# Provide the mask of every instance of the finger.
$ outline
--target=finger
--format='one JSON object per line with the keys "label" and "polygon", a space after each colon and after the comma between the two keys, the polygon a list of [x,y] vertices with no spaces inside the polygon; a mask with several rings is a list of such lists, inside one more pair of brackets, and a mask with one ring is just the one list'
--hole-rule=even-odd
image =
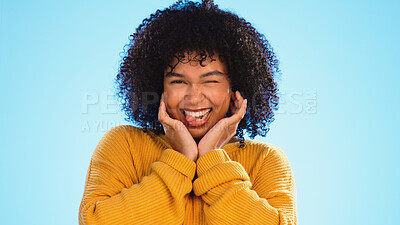
{"label": "finger", "polygon": [[236,94],[237,90],[235,93],[234,91],[231,95],[232,100],[235,101],[236,99]]}
{"label": "finger", "polygon": [[232,100],[230,104],[231,107],[231,111],[233,115],[237,110],[238,110],[240,105],[239,103],[240,103],[237,96],[238,96],[239,91],[235,91],[232,95]]}
{"label": "finger", "polygon": [[165,104],[161,99],[160,103],[158,115],[158,118],[161,123],[163,123],[165,116],[165,112],[164,114],[165,110]]}
{"label": "finger", "polygon": [[240,109],[238,114],[241,116],[241,120],[243,118],[246,113],[247,109],[247,99],[244,99],[242,103],[242,105]]}
{"label": "finger", "polygon": [[239,100],[243,100],[243,98],[240,92],[238,90],[236,93],[236,99]]}
{"label": "finger", "polygon": [[238,110],[240,108],[242,104],[244,99],[240,92],[238,90],[236,94],[237,94],[237,102],[238,102],[237,106]]}
{"label": "finger", "polygon": [[168,102],[166,100],[166,98],[167,100],[166,95],[164,91],[161,96],[161,99],[164,103]]}
{"label": "finger", "polygon": [[[240,102],[240,106],[244,100],[244,99],[240,92],[238,92],[238,99]],[[239,106],[239,108],[240,108],[240,107]]]}
{"label": "finger", "polygon": [[170,117],[166,110],[166,104],[162,101],[160,104],[160,108],[159,121],[163,124],[161,125],[171,127],[175,130],[183,129],[184,125],[181,121],[177,120],[174,119]]}
{"label": "finger", "polygon": [[240,121],[244,116],[246,112],[247,104],[247,99],[246,99],[244,100],[243,100],[241,105],[239,109],[237,110],[235,114],[234,113],[231,117],[227,118],[229,119],[231,123],[236,123]]}
{"label": "finger", "polygon": [[244,101],[244,99],[241,95],[239,91],[236,91],[234,95],[235,95],[235,100],[234,104],[230,104],[231,108],[232,115],[237,114],[242,106]]}
{"label": "finger", "polygon": [[235,93],[235,106],[237,110],[239,107],[239,103],[238,105],[240,98],[240,93],[241,92],[237,91]]}
{"label": "finger", "polygon": [[170,119],[171,119],[166,111],[166,107],[164,102],[162,101],[160,102],[159,113],[159,119],[161,123],[164,123],[168,125],[171,125]]}
{"label": "finger", "polygon": [[166,105],[164,100],[163,99],[160,101],[160,105],[159,112],[163,118],[168,117],[169,117],[169,115],[166,110]]}

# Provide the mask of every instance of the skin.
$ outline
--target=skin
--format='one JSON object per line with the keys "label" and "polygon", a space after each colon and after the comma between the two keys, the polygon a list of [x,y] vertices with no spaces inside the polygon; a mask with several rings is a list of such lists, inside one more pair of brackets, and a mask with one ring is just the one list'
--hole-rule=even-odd
{"label": "skin", "polygon": [[[237,140],[238,138],[234,136],[239,123],[246,113],[247,101],[241,96],[239,92],[233,93],[229,79],[226,64],[219,60],[218,54],[214,55],[215,61],[207,61],[205,66],[201,66],[198,62],[180,63],[175,58],[170,65],[176,65],[172,73],[168,67],[164,73],[164,92],[161,98],[158,119],[162,123],[166,138],[173,149],[181,153],[190,159],[196,161],[200,157],[210,151],[221,148],[226,144]],[[184,114],[180,111],[183,109],[204,109],[206,108],[212,108],[207,122],[201,126],[190,126],[186,120]],[[230,106],[233,116],[224,118]],[[193,57],[193,55],[186,55],[186,57]]]}

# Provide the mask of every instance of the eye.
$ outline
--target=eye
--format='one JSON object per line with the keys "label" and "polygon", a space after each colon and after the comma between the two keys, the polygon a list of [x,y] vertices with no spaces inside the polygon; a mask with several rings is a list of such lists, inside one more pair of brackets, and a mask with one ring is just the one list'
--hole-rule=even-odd
{"label": "eye", "polygon": [[208,80],[210,81],[205,81],[205,83],[220,83],[218,81],[214,80]]}
{"label": "eye", "polygon": [[175,80],[170,82],[172,84],[180,84],[184,82],[181,80]]}

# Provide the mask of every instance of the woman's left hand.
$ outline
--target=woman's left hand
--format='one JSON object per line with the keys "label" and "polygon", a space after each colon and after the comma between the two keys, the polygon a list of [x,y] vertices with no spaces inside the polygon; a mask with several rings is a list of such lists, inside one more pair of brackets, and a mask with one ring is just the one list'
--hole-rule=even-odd
{"label": "woman's left hand", "polygon": [[247,100],[242,97],[239,91],[236,91],[232,97],[233,101],[230,105],[232,114],[234,114],[230,117],[224,118],[217,122],[203,137],[198,144],[198,157],[200,157],[208,152],[213,150],[222,148],[226,144],[227,144],[232,137],[236,134],[237,127],[239,123],[244,116],[246,112],[247,104]]}

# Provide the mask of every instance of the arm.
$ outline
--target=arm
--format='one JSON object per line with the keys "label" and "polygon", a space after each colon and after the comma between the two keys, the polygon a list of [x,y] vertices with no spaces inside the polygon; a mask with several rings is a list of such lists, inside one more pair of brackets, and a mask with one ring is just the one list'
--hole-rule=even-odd
{"label": "arm", "polygon": [[166,149],[162,154],[159,160],[151,164],[151,172],[148,176],[144,176],[140,181],[135,166],[144,163],[139,160],[135,161],[135,155],[138,151],[131,150],[131,148],[143,148],[143,135],[131,140],[127,140],[127,134],[120,128],[114,128],[105,134],[96,148],[90,163],[86,180],[85,189],[79,212],[79,221],[80,225],[89,224],[182,224],[184,217],[184,196],[190,192],[192,188],[192,181],[195,171],[195,163],[181,154],[171,149]]}
{"label": "arm", "polygon": [[198,176],[193,185],[193,189],[196,195],[201,196],[205,203],[205,212],[208,224],[251,224],[284,225],[293,225],[297,224],[296,206],[296,195],[293,175],[288,161],[282,150],[271,150],[266,154],[253,184],[251,183],[248,175],[242,165],[237,162],[231,160],[224,150],[219,149],[209,152],[199,159],[197,163],[197,170]]}

